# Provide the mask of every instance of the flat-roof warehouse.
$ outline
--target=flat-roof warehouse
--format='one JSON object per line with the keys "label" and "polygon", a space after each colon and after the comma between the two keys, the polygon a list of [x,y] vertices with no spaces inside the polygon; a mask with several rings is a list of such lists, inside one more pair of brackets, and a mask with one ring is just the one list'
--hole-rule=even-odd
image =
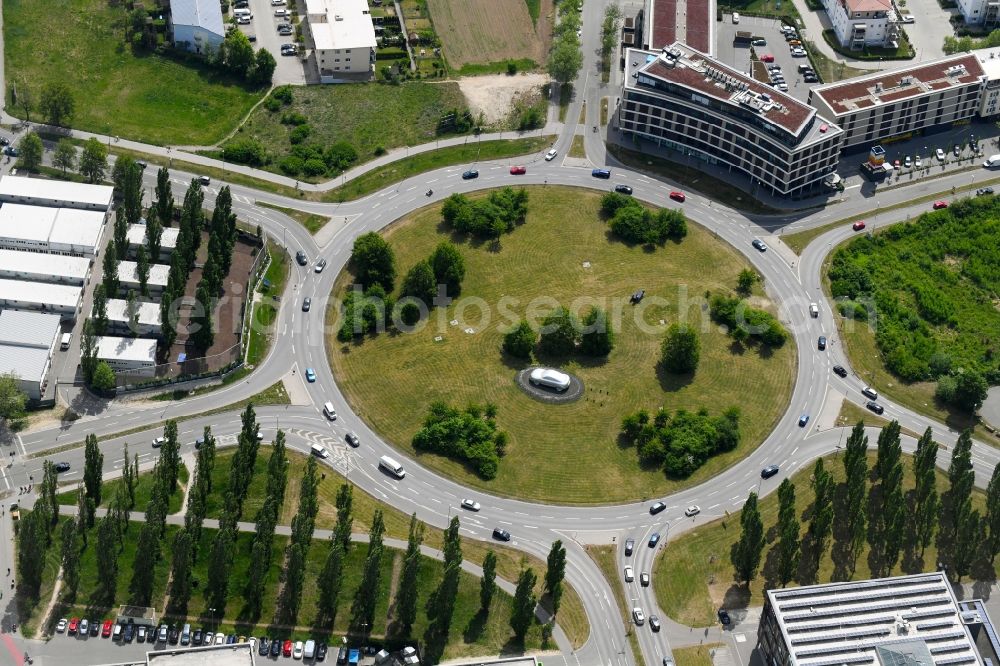
{"label": "flat-roof warehouse", "polygon": [[83,293],[82,287],[76,286],[18,280],[0,279],[0,307],[12,309],[45,311],[59,314],[68,319],[75,319],[76,313],[80,306]]}
{"label": "flat-roof warehouse", "polygon": [[[153,261],[164,260],[168,260],[172,252],[176,250],[177,241],[180,229],[177,227],[163,227],[160,242],[160,253],[159,257],[152,258]],[[146,234],[147,228],[145,224],[131,224],[127,230],[127,241],[131,250],[136,250],[138,246],[146,244]]]}
{"label": "flat-roof warehouse", "polygon": [[0,202],[9,202],[41,206],[73,208],[106,212],[112,207],[113,187],[109,186],[88,184],[5,175],[0,178]]}
{"label": "flat-roof warehouse", "polygon": [[106,361],[115,372],[127,372],[140,377],[153,375],[156,362],[156,351],[157,341],[153,339],[124,337],[101,336],[96,338],[97,346],[97,359]]}
{"label": "flat-roof warehouse", "polygon": [[17,203],[5,203],[0,208],[0,248],[82,256],[94,256],[99,245],[104,228],[105,213],[96,211],[65,208],[55,208]]}
{"label": "flat-roof warehouse", "polygon": [[0,249],[0,278],[4,278],[81,285],[85,282],[91,261],[89,258],[58,255],[43,253]]}
{"label": "flat-roof warehouse", "polygon": [[41,396],[57,340],[60,333],[60,319],[59,315],[11,310],[0,310],[0,373],[17,375],[19,388],[31,399],[38,400]]}
{"label": "flat-roof warehouse", "polygon": [[107,314],[112,333],[126,334],[134,331],[137,335],[159,335],[161,327],[161,315],[159,306],[155,303],[137,301],[137,310],[138,320],[134,325],[130,325],[127,315],[127,301],[123,299],[108,299],[106,307]]}

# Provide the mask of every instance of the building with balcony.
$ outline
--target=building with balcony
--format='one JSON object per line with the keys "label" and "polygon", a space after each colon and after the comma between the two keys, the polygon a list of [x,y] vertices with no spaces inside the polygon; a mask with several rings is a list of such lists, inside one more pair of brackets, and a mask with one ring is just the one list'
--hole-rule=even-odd
{"label": "building with balcony", "polygon": [[896,48],[902,36],[902,26],[892,0],[822,0],[838,42],[844,47],[853,50],[862,50],[866,47]]}
{"label": "building with balcony", "polygon": [[308,30],[313,46],[313,54],[321,83],[330,83],[367,80],[374,70],[376,40],[374,27],[367,0],[305,0]]}

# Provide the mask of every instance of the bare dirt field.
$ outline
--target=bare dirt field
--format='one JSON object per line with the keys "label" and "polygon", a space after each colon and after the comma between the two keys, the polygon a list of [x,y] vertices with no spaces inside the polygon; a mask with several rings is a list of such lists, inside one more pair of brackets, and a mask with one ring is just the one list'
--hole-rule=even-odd
{"label": "bare dirt field", "polygon": [[498,75],[489,75],[458,78],[459,88],[465,97],[474,117],[478,117],[479,112],[483,114],[488,124],[497,123],[507,118],[511,111],[515,100],[537,93],[540,87],[549,82],[549,77],[543,74],[522,74],[514,76]]}
{"label": "bare dirt field", "polygon": [[540,64],[545,61],[549,31],[548,17],[552,12],[552,0],[542,0],[539,21],[533,25],[525,0],[426,0],[435,30],[441,39],[444,55],[450,67],[457,70],[467,64],[499,62],[504,60],[529,58]]}

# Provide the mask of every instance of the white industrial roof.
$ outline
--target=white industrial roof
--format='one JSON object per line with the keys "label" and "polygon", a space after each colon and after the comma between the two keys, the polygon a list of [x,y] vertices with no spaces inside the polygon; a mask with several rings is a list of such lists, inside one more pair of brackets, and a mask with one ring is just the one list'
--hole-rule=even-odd
{"label": "white industrial roof", "polygon": [[42,243],[96,247],[99,240],[104,219],[103,212],[64,208],[58,208],[11,203],[5,203],[0,208],[0,238],[4,238]]}
{"label": "white industrial roof", "polygon": [[82,287],[76,286],[18,280],[0,279],[0,301],[7,300],[66,308],[75,308],[81,300]]}
{"label": "white industrial roof", "polygon": [[306,7],[310,29],[316,49],[320,50],[370,48],[376,47],[377,43],[367,0],[306,0]]}
{"label": "white industrial roof", "polygon": [[91,260],[88,258],[49,254],[45,253],[20,251],[0,248],[0,270],[11,272],[29,274],[47,274],[57,278],[62,278],[82,281],[86,279]]}
{"label": "white industrial roof", "polygon": [[[159,306],[155,303],[139,301],[138,304],[138,321],[139,325],[152,326],[161,326],[161,315]],[[127,300],[123,299],[108,299],[106,308],[108,319],[115,322],[127,322]]]}
{"label": "white industrial roof", "polygon": [[172,24],[177,25],[183,25],[201,27],[222,37],[225,33],[219,0],[170,0]]}
{"label": "white industrial roof", "polygon": [[[151,286],[156,286],[165,287],[168,281],[170,266],[165,264],[151,264],[147,284]],[[118,267],[118,277],[121,282],[137,284],[139,282],[137,270],[138,266],[137,262],[129,261],[120,261]]]}
{"label": "white industrial roof", "polygon": [[49,361],[49,356],[56,336],[60,329],[60,315],[12,310],[0,310],[0,373],[7,374],[14,373],[20,380],[41,382]]}
{"label": "white industrial roof", "polygon": [[[0,178],[0,200],[16,197],[21,197],[90,206],[97,206],[107,210],[112,205],[113,187],[109,186],[77,183],[66,181],[49,180],[5,175]],[[219,12],[219,6],[216,1],[216,11]]]}
{"label": "white industrial roof", "polygon": [[117,360],[128,362],[147,362],[155,364],[156,347],[157,343],[155,339],[123,337],[101,336],[96,338],[98,359]]}
{"label": "white industrial roof", "polygon": [[[127,241],[130,246],[136,246],[146,244],[146,225],[142,224],[131,224],[127,230]],[[161,248],[175,248],[180,229],[177,227],[164,227],[161,234]]]}
{"label": "white industrial roof", "polygon": [[101,229],[104,222],[104,212],[66,208],[59,208],[51,232],[49,239],[50,244],[60,244],[96,247],[101,235]]}

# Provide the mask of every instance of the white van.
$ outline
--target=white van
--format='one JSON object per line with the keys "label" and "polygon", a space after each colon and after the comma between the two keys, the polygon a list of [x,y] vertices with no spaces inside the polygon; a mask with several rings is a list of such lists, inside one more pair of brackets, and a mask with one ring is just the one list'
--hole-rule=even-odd
{"label": "white van", "polygon": [[332,403],[328,401],[324,403],[323,410],[324,413],[329,420],[337,420],[337,414]]}
{"label": "white van", "polygon": [[995,167],[1000,166],[1000,154],[989,156],[989,158],[983,163],[984,168],[991,168]]}
{"label": "white van", "polygon": [[236,18],[245,17],[252,18],[252,13],[249,8],[238,8],[233,10],[233,14]]}
{"label": "white van", "polygon": [[313,659],[315,655],[315,641],[311,639],[305,642],[303,654],[304,659],[309,660]]}
{"label": "white van", "polygon": [[329,455],[329,453],[324,446],[317,444],[311,444],[311,453],[316,456],[320,458],[327,458]]}
{"label": "white van", "polygon": [[809,304],[809,312],[812,317],[817,318],[819,315],[819,309],[817,303],[814,302]]}
{"label": "white van", "polygon": [[382,456],[379,461],[379,467],[393,475],[398,479],[401,479],[405,477],[405,472],[401,464],[388,456]]}
{"label": "white van", "polygon": [[67,350],[70,348],[71,340],[71,333],[66,333],[62,334],[61,338],[60,347],[61,350]]}

